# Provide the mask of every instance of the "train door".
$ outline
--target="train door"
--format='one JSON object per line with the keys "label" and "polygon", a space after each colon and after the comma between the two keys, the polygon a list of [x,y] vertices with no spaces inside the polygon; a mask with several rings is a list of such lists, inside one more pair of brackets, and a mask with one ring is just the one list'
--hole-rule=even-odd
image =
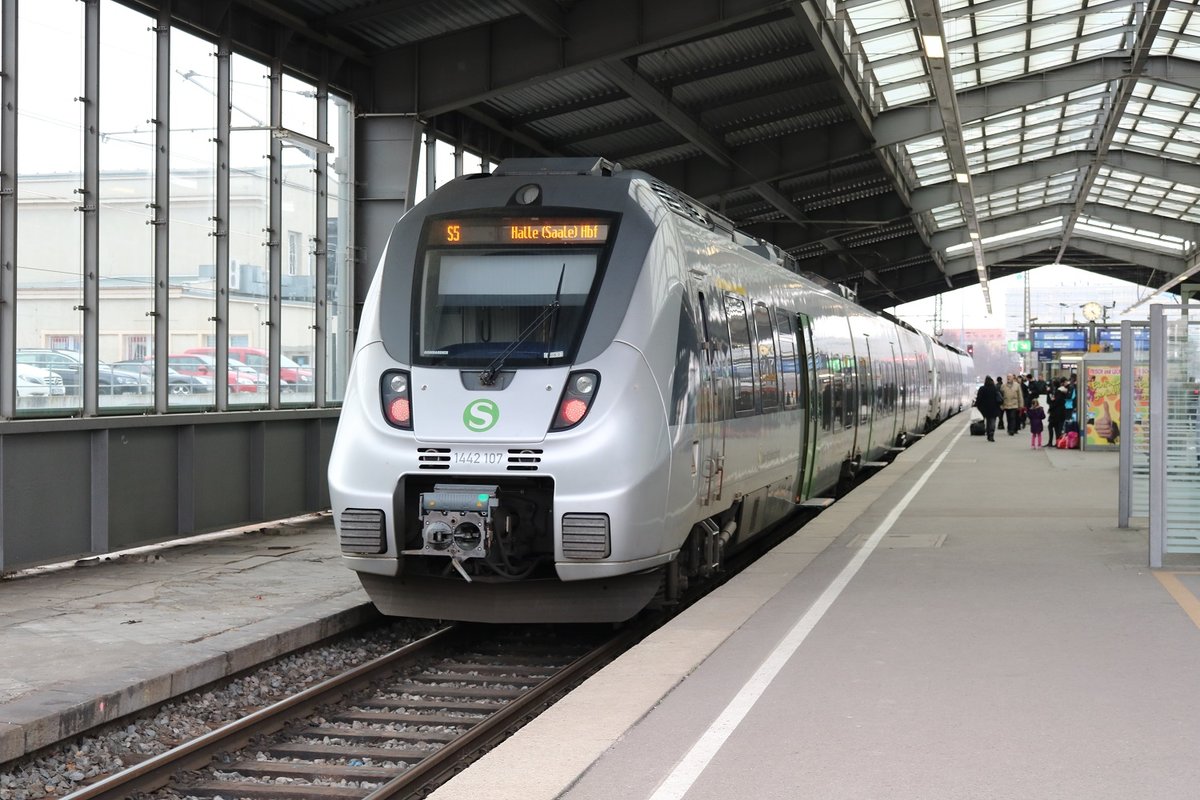
{"label": "train door", "polygon": [[726,421],[731,415],[732,398],[729,377],[729,344],[723,304],[720,293],[707,293],[700,291],[697,296],[700,314],[703,356],[701,360],[701,402],[698,415],[697,438],[694,444],[699,472],[698,500],[702,507],[721,499],[724,477]]}
{"label": "train door", "polygon": [[862,380],[859,373],[858,348],[855,343],[853,325],[848,311],[846,320],[849,333],[849,351],[845,356],[841,367],[844,378],[843,389],[843,407],[844,427],[851,430],[848,458],[853,459],[861,450],[860,419],[861,421],[860,406]]}
{"label": "train door", "polygon": [[889,345],[891,357],[884,365],[887,374],[885,388],[885,405],[892,418],[892,426],[888,440],[888,445],[897,445],[899,432],[902,428],[902,410],[898,402],[898,369],[901,363],[897,346],[894,341],[889,341]]}
{"label": "train door", "polygon": [[859,382],[859,420],[866,423],[865,428],[862,450],[865,455],[870,453],[874,444],[873,433],[876,409],[875,398],[875,388],[876,378],[870,340],[870,334],[863,333],[865,355],[858,358],[858,368],[856,372]]}
{"label": "train door", "polygon": [[[814,362],[812,357],[811,328],[811,320],[806,314],[796,314],[795,318],[797,330],[795,331],[798,387],[801,414],[800,435],[800,478],[798,484],[798,493],[803,500],[811,497],[813,462],[815,455],[815,440],[819,411],[815,405],[818,394],[815,390]],[[781,315],[782,320],[787,315]]]}

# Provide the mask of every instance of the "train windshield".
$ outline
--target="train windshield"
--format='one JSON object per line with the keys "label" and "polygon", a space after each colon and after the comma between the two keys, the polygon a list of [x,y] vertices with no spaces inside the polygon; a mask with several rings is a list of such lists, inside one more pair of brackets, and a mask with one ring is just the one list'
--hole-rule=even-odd
{"label": "train windshield", "polygon": [[534,251],[517,248],[427,249],[417,284],[420,288],[418,315],[419,325],[417,363],[484,369],[499,358],[509,367],[562,364],[571,359],[585,321],[588,301],[596,281],[601,254],[600,248],[576,247],[547,249],[543,246]]}

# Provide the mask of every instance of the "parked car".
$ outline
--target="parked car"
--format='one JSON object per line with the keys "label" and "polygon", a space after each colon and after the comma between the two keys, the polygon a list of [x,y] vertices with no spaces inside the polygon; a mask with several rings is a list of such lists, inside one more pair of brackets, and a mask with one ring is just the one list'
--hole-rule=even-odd
{"label": "parked car", "polygon": [[[32,348],[19,348],[16,355],[17,363],[22,363],[53,371],[61,377],[66,394],[80,394],[84,369],[82,358],[76,351]],[[97,374],[98,386],[98,393],[102,395],[135,394],[141,391],[140,382],[137,377],[116,371],[107,363],[99,361]]]}
{"label": "parked car", "polygon": [[[167,376],[169,387],[169,394],[178,396],[182,395],[213,393],[215,381],[211,378],[199,375],[187,375],[167,366]],[[150,360],[129,360],[112,363],[114,369],[137,376],[144,393],[152,392],[154,373],[154,361]]]}
{"label": "parked car", "polygon": [[40,397],[61,396],[65,394],[65,387],[60,376],[53,371],[25,363],[17,362],[16,369],[17,397],[21,398],[26,397]]}
{"label": "parked car", "polygon": [[18,399],[38,398],[49,398],[50,390],[44,380],[43,375],[49,371],[25,364],[18,363],[16,373],[16,387]]}
{"label": "parked car", "polygon": [[[213,357],[200,354],[173,354],[168,356],[168,366],[186,375],[200,376],[214,379],[216,375],[216,363]],[[230,392],[247,393],[257,392],[266,388],[266,379],[255,370],[231,359],[227,373]],[[152,362],[153,358],[146,360]]]}
{"label": "parked car", "polygon": [[[312,391],[313,373],[311,369],[303,366],[287,356],[281,355],[279,373],[282,389],[286,391]],[[228,350],[229,358],[241,362],[265,375],[269,375],[269,353],[261,348],[230,346]],[[203,354],[215,357],[216,348],[212,347],[186,349],[187,354]]]}

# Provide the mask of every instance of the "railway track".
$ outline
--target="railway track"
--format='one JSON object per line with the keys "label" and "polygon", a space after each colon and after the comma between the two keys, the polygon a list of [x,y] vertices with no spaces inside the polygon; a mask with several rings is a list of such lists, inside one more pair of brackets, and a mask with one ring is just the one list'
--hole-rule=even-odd
{"label": "railway track", "polygon": [[164,788],[174,797],[247,798],[266,800],[312,800],[405,797],[449,777],[474,754],[499,741],[565,691],[585,678],[646,634],[641,626],[602,638],[577,632],[565,638],[551,629],[496,636],[494,631],[455,625],[442,630],[162,754],[69,794],[69,800],[123,798]]}

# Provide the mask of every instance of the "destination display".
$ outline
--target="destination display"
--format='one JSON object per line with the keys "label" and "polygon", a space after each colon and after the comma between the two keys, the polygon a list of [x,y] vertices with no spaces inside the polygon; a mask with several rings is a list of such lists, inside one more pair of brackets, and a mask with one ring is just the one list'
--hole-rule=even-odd
{"label": "destination display", "polygon": [[[1121,328],[1099,328],[1097,331],[1099,344],[1115,352],[1120,351],[1121,347]],[[1135,346],[1139,348],[1149,348],[1149,327],[1134,327],[1133,331]]]}
{"label": "destination display", "polygon": [[1033,349],[1042,350],[1067,351],[1087,351],[1087,330],[1077,328],[1063,328],[1059,329],[1045,328],[1035,328],[1031,331],[1032,335]]}
{"label": "destination display", "polygon": [[607,240],[611,227],[609,221],[596,219],[526,218],[443,219],[434,223],[431,238],[433,244],[456,246],[463,245],[518,244],[555,246],[565,244],[604,244]]}

